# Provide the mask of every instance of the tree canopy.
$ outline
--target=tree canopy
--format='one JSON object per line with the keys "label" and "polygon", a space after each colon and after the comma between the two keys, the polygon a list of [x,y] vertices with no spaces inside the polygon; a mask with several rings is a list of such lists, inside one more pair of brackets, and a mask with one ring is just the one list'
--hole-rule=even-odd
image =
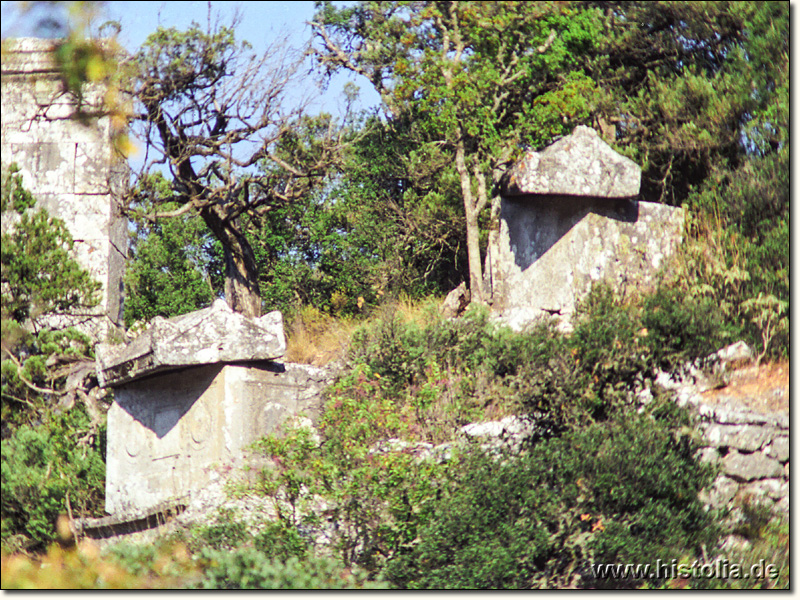
{"label": "tree canopy", "polygon": [[[255,254],[241,226],[243,216],[256,220],[281,205],[305,196],[324,176],[334,159],[339,140],[331,119],[323,116],[312,119],[304,115],[302,101],[289,106],[286,95],[300,62],[280,44],[258,57],[249,53],[249,44],[236,42],[233,28],[220,26],[206,32],[196,25],[188,30],[162,29],[151,35],[133,61],[134,74],[132,92],[140,108],[136,115],[146,147],[143,175],[162,167],[169,175],[171,186],[166,197],[159,188],[147,188],[147,178],[142,178],[135,192],[156,208],[168,202],[177,204],[177,209],[151,211],[150,218],[169,218],[192,212],[199,215],[223,247],[225,268],[225,296],[233,309],[251,316],[261,315],[261,298]],[[303,138],[301,132],[313,120],[314,138]]]}
{"label": "tree canopy", "polygon": [[[322,3],[313,25],[320,42],[317,52],[321,64],[330,71],[346,69],[366,77],[379,92],[390,118],[411,120],[417,141],[431,156],[446,155],[457,171],[464,210],[472,299],[483,300],[479,218],[489,201],[506,163],[517,156],[523,146],[567,131],[570,125],[589,118],[594,98],[594,85],[578,58],[592,49],[599,30],[599,11],[564,8],[561,3],[495,2],[366,2],[337,10],[331,3]],[[551,110],[552,105],[563,105],[564,111]]]}

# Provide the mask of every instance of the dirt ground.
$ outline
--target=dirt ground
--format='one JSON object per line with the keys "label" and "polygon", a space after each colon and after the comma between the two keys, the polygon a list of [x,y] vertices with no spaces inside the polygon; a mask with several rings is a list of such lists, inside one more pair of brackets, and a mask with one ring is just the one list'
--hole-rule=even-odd
{"label": "dirt ground", "polygon": [[724,387],[707,391],[701,394],[705,403],[714,404],[729,399],[733,399],[758,412],[789,413],[789,360],[774,363],[764,364],[759,366],[749,365],[741,367],[730,373],[729,383]]}

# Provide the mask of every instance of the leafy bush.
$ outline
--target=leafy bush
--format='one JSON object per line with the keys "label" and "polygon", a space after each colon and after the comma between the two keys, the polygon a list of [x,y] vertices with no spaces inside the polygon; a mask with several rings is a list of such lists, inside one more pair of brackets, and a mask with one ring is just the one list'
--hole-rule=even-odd
{"label": "leafy bush", "polygon": [[285,562],[272,560],[263,552],[250,548],[242,548],[232,552],[205,550],[201,555],[201,560],[204,564],[204,574],[197,587],[204,589],[378,589],[387,587],[379,582],[367,581],[367,573],[357,568],[349,569],[333,559],[322,557],[314,557],[303,561],[293,556]]}
{"label": "leafy bush", "polygon": [[196,533],[199,543],[203,546],[219,550],[232,549],[237,547],[249,537],[245,523],[239,519],[233,511],[229,509],[220,509],[217,513],[215,520],[210,523],[199,526]]}
{"label": "leafy bush", "polygon": [[54,543],[44,553],[35,559],[22,554],[2,555],[2,589],[173,589],[187,586],[199,579],[198,567],[184,547],[179,545],[160,546],[125,544],[117,544],[102,553],[92,542],[66,548]]}
{"label": "leafy bush", "polygon": [[525,454],[500,461],[489,456],[470,456],[435,507],[429,521],[420,528],[415,546],[390,560],[383,574],[396,586],[405,588],[464,589],[560,587],[578,584],[593,586],[599,582],[576,579],[577,572],[587,577],[589,562],[639,562],[698,550],[701,543],[714,541],[713,516],[704,512],[696,493],[712,480],[711,468],[697,466],[693,458],[695,447],[689,438],[675,435],[672,419],[656,419],[652,414],[634,415],[568,432],[561,436],[539,442]]}
{"label": "leafy bush", "polygon": [[35,426],[22,426],[15,429],[9,438],[2,441],[2,542],[4,550],[40,549],[57,538],[56,523],[59,515],[71,514],[76,517],[103,516],[105,476],[104,454],[105,450],[105,432],[101,429],[101,434],[82,443],[75,443],[79,433],[89,428],[90,419],[80,405],[71,410],[47,416],[42,424]]}
{"label": "leafy bush", "polygon": [[[789,305],[789,146],[786,142],[775,151],[749,157],[734,168],[718,167],[701,187],[688,197],[689,205],[694,212],[689,240],[679,262],[677,282],[685,296],[693,297],[702,296],[716,311],[718,323],[721,317],[727,329],[733,329],[755,347],[762,346],[764,355],[779,358],[788,356],[788,311],[778,310]],[[772,298],[769,306],[765,306],[757,299]],[[784,325],[774,328],[784,318]]]}
{"label": "leafy bush", "polygon": [[642,319],[642,324],[648,333],[644,341],[653,357],[655,364],[664,369],[671,370],[688,361],[707,356],[729,343],[735,342],[736,329],[726,322],[717,304],[707,297],[688,298],[680,288],[661,285],[653,294],[645,298]]}

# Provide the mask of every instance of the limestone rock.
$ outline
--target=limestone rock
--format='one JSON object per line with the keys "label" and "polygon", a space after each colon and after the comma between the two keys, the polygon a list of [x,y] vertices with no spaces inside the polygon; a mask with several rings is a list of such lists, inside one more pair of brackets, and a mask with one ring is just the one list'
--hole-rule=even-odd
{"label": "limestone rock", "polygon": [[781,476],[783,471],[779,462],[766,456],[762,453],[758,452],[750,454],[743,454],[736,452],[730,452],[722,461],[722,471],[735,479],[741,481],[751,481]]}
{"label": "limestone rock", "polygon": [[530,152],[510,172],[504,194],[508,196],[534,194],[583,196],[601,198],[631,198],[639,193],[641,170],[635,162],[619,154],[603,141],[594,129],[579,125],[571,135],[557,141],[540,152]]}
{"label": "limestone rock", "polygon": [[773,440],[767,452],[769,456],[776,459],[780,462],[783,463],[789,460],[789,455],[790,447],[789,438],[785,436],[781,436],[774,439]]}
{"label": "limestone rock", "polygon": [[773,431],[765,427],[711,424],[705,430],[706,439],[709,443],[718,447],[729,446],[747,452],[754,452],[762,448],[771,438]]}
{"label": "limestone rock", "polygon": [[282,356],[287,349],[281,314],[277,310],[255,319],[248,318],[231,310],[223,300],[216,300],[211,307],[169,319],[157,317],[153,320],[149,329],[127,345],[98,344],[96,348],[98,379],[102,387],[117,385],[161,371],[192,365],[259,360],[273,360]]}
{"label": "limestone rock", "polygon": [[449,292],[440,308],[441,314],[446,318],[454,318],[461,314],[466,308],[470,301],[470,292],[466,287],[466,283],[462,282],[458,287]]}
{"label": "limestone rock", "polygon": [[734,497],[739,487],[737,482],[723,475],[719,475],[710,487],[702,491],[699,497],[702,502],[706,503],[715,508],[719,508],[729,503]]}
{"label": "limestone rock", "polygon": [[748,361],[752,359],[754,355],[752,350],[745,341],[739,341],[724,348],[713,354],[709,358],[718,360],[722,363],[733,363],[741,361]]}

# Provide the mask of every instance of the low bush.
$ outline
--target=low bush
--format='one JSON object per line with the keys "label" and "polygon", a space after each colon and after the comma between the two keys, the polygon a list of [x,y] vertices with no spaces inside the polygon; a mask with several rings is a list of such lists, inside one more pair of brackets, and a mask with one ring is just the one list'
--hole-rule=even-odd
{"label": "low bush", "polygon": [[670,420],[658,419],[652,413],[628,416],[613,422],[600,423],[539,442],[525,454],[500,461],[495,457],[474,454],[465,461],[434,509],[429,521],[419,529],[416,545],[392,558],[383,573],[396,587],[440,589],[542,588],[603,585],[590,577],[590,562],[641,562],[698,551],[703,543],[714,543],[713,515],[706,513],[697,498],[698,491],[712,480],[711,468],[697,466],[693,458],[695,446],[688,437],[677,435]]}
{"label": "low bush", "polygon": [[40,550],[57,537],[56,524],[59,514],[77,517],[103,516],[105,476],[105,431],[103,426],[99,435],[82,443],[75,443],[80,434],[90,428],[90,420],[82,406],[78,405],[69,411],[47,415],[42,423],[34,426],[22,426],[15,429],[10,437],[2,442],[2,541],[3,551]]}
{"label": "low bush", "polygon": [[377,589],[388,587],[380,582],[368,581],[366,572],[357,568],[348,568],[334,559],[323,557],[315,557],[304,560],[292,557],[285,562],[270,559],[268,555],[258,550],[250,548],[242,548],[232,552],[206,550],[201,553],[200,559],[204,566],[202,579],[195,587],[203,589]]}

